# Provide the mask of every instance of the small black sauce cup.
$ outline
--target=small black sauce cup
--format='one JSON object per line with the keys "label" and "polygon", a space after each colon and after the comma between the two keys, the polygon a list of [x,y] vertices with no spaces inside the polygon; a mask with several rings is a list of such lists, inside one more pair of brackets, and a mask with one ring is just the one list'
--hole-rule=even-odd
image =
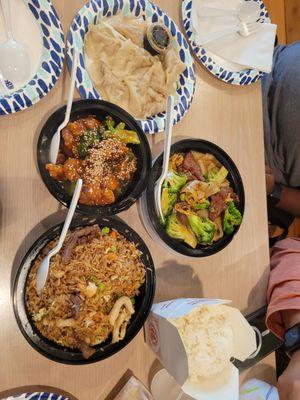
{"label": "small black sauce cup", "polygon": [[158,23],[154,23],[149,25],[144,36],[144,42],[143,40],[144,47],[151,55],[155,56],[165,52],[169,47],[171,42],[171,38],[169,32],[166,27],[162,24]]}

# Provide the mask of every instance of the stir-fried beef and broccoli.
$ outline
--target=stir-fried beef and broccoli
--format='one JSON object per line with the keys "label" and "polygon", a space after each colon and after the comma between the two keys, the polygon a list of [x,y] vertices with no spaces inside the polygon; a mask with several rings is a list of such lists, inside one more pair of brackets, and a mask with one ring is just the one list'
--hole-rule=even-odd
{"label": "stir-fried beef and broccoli", "polygon": [[239,199],[233,190],[228,179],[228,170],[211,154],[206,154],[194,151],[190,151],[186,154],[180,153],[176,153],[171,156],[169,164],[169,170],[163,185],[161,196],[162,209],[164,218],[162,222],[168,235],[173,238],[184,242],[194,249],[199,245],[208,245],[220,239],[225,234],[232,234],[237,226],[241,224],[242,220],[242,216],[237,206]]}

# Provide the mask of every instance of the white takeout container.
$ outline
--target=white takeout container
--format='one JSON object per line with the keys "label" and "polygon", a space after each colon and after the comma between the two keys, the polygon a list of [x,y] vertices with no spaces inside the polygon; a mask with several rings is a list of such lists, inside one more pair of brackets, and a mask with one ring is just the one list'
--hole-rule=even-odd
{"label": "white takeout container", "polygon": [[234,349],[232,357],[243,362],[252,354],[256,351],[257,347],[256,340],[256,334],[245,318],[238,309],[229,306],[231,301],[215,299],[182,298],[174,300],[153,304],[150,315],[145,325],[145,331],[146,341],[167,370],[174,378],[182,388],[186,394],[197,400],[239,400],[239,370],[230,362],[227,368],[221,373],[210,378],[204,378],[196,384],[188,383],[189,374],[188,359],[185,348],[178,330],[172,323],[171,319],[181,317],[187,314],[196,308],[206,306],[211,306],[222,304],[228,307],[228,313],[233,331],[234,343]]}

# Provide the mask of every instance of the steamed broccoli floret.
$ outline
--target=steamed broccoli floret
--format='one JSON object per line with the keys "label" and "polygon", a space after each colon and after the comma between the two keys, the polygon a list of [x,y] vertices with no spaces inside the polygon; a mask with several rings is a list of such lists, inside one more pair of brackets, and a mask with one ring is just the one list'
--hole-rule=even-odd
{"label": "steamed broccoli floret", "polygon": [[179,221],[176,216],[174,212],[168,219],[166,227],[166,232],[171,238],[176,239],[182,240],[186,243],[193,248],[196,248],[197,244],[197,240],[195,235],[190,228],[186,226]]}
{"label": "steamed broccoli floret", "polygon": [[214,236],[215,230],[216,229],[214,223],[207,218],[201,218],[195,215],[192,215],[187,217],[192,230],[195,234],[199,243],[202,244],[208,244],[212,242]]}
{"label": "steamed broccoli floret", "polygon": [[194,210],[201,210],[208,209],[210,205],[210,201],[207,199],[205,199],[205,200],[201,202],[196,204],[194,208],[196,209]]}
{"label": "steamed broccoli floret", "polygon": [[207,173],[207,180],[210,182],[215,182],[220,185],[224,182],[228,174],[228,170],[223,166],[218,170],[213,169]]}
{"label": "steamed broccoli floret", "polygon": [[187,176],[183,174],[181,175],[176,173],[172,171],[169,171],[164,181],[163,186],[164,188],[168,188],[171,192],[175,193],[179,192],[182,187],[187,183]]}
{"label": "steamed broccoli floret", "polygon": [[88,150],[92,147],[96,145],[100,141],[101,137],[98,129],[93,129],[95,130],[90,130],[84,133],[80,138],[79,143],[77,147],[78,155],[80,159],[84,159]]}
{"label": "steamed broccoli floret", "polygon": [[228,234],[232,234],[235,226],[239,226],[241,224],[242,220],[242,216],[240,212],[236,207],[234,203],[232,201],[228,203],[228,206],[225,212],[223,222],[223,230]]}
{"label": "steamed broccoli floret", "polygon": [[134,131],[125,129],[125,123],[121,122],[117,125],[115,127],[115,122],[111,116],[107,116],[105,120],[105,123],[108,130],[106,131],[105,132],[104,138],[106,138],[110,137],[114,135],[121,141],[127,144],[140,144],[140,140],[138,134]]}
{"label": "steamed broccoli floret", "polygon": [[177,194],[172,192],[167,188],[163,188],[162,190],[161,201],[163,216],[165,217],[169,215],[172,211],[177,199]]}

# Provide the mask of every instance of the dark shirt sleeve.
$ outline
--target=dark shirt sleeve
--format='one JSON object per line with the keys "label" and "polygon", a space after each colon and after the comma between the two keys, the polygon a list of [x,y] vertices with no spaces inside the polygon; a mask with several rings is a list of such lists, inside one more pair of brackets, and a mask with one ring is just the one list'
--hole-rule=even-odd
{"label": "dark shirt sleeve", "polygon": [[296,42],[288,46],[277,46],[274,53],[274,63],[272,72],[263,78],[263,92],[264,126],[266,161],[275,172],[277,182],[284,184],[291,187],[300,187],[300,83],[300,42]]}

